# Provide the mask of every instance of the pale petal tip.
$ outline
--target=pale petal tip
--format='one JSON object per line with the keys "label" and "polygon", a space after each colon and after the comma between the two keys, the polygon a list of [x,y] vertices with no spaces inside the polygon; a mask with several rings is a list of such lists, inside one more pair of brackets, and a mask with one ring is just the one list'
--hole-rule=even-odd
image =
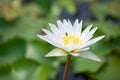
{"label": "pale petal tip", "polygon": [[75,21],[79,21],[78,17]]}
{"label": "pale petal tip", "polygon": [[64,19],[63,18],[63,22],[68,20]]}
{"label": "pale petal tip", "polygon": [[93,24],[90,24],[90,26],[93,26]]}
{"label": "pale petal tip", "polygon": [[76,57],[81,55],[78,53],[70,53],[71,55]]}
{"label": "pale petal tip", "polygon": [[[102,62],[102,60],[100,58],[96,57],[94,58],[92,58],[90,59],[98,62]],[[88,59],[89,59],[89,58],[88,57]]]}
{"label": "pale petal tip", "polygon": [[98,41],[104,38],[105,36],[106,35],[101,35],[103,36],[100,36]]}
{"label": "pale petal tip", "polygon": [[38,34],[35,36],[39,37],[41,35]]}
{"label": "pale petal tip", "polygon": [[101,59],[91,52],[89,51],[84,51],[80,53],[80,56],[85,58],[90,59],[96,61],[101,62]]}
{"label": "pale petal tip", "polygon": [[45,57],[49,57],[51,56],[45,55]]}
{"label": "pale petal tip", "polygon": [[74,22],[74,24],[77,23],[79,23],[79,20],[77,18]]}
{"label": "pale petal tip", "polygon": [[46,29],[42,28],[42,32],[43,31]]}
{"label": "pale petal tip", "polygon": [[103,35],[103,39],[105,36],[106,35]]}
{"label": "pale petal tip", "polygon": [[62,21],[58,19],[57,22],[58,23]]}
{"label": "pale petal tip", "polygon": [[97,27],[93,28],[95,29],[95,31],[99,28]]}
{"label": "pale petal tip", "polygon": [[65,19],[63,19],[63,22],[64,24],[67,23],[69,22]]}
{"label": "pale petal tip", "polygon": [[91,58],[93,60],[100,62],[102,62],[102,60],[98,57],[94,55],[93,59]]}
{"label": "pale petal tip", "polygon": [[101,62],[103,61],[99,58],[93,60],[100,62]]}
{"label": "pale petal tip", "polygon": [[88,29],[91,29],[93,25],[94,24],[90,24],[88,27],[90,28]]}
{"label": "pale petal tip", "polygon": [[102,39],[106,36],[104,35],[102,35],[101,38]]}
{"label": "pale petal tip", "polygon": [[45,57],[49,57],[47,56],[45,55]]}
{"label": "pale petal tip", "polygon": [[49,23],[47,24],[51,25],[53,24]]}
{"label": "pale petal tip", "polygon": [[46,54],[45,57],[54,57],[54,55],[48,54]]}

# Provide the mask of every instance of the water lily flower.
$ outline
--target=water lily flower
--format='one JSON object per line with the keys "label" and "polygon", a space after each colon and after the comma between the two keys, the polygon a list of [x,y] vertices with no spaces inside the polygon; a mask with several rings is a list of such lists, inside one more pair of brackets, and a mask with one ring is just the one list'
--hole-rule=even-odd
{"label": "water lily flower", "polygon": [[78,57],[76,56],[78,56],[90,59],[97,61],[101,61],[101,59],[96,56],[96,55],[89,51],[90,48],[88,47],[94,44],[105,37],[103,35],[101,36],[95,37],[97,38],[93,38],[92,39],[93,35],[97,29],[97,27],[92,28],[92,25],[90,25],[82,31],[82,21],[78,22],[80,21],[77,19],[75,21],[73,25],[69,20],[65,20],[64,18],[63,22],[59,20],[57,22],[57,26],[53,24],[49,23],[50,29],[52,30],[42,29],[46,34],[47,35],[36,35],[40,38],[53,45],[58,48],[51,51],[46,55],[44,56],[46,57],[61,56],[65,56],[70,55]]}

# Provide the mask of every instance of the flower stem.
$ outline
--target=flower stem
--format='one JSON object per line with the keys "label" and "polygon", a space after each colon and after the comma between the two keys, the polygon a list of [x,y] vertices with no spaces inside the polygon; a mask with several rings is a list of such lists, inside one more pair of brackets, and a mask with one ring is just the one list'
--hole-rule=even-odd
{"label": "flower stem", "polygon": [[63,80],[67,80],[68,73],[70,65],[71,57],[71,55],[67,55],[66,65],[65,68],[64,73]]}

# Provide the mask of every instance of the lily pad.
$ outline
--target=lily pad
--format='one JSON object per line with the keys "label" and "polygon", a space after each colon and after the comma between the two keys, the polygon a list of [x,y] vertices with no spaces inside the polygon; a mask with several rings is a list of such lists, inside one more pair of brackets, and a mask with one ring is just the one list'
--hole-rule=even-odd
{"label": "lily pad", "polygon": [[28,59],[21,59],[17,61],[12,65],[12,76],[13,80],[29,80],[31,75],[32,75],[39,64],[36,62],[32,60]]}
{"label": "lily pad", "polygon": [[12,80],[11,73],[11,66],[7,64],[8,65],[4,65],[0,66],[0,80]]}
{"label": "lily pad", "polygon": [[24,40],[20,39],[16,39],[18,38],[8,41],[7,42],[0,45],[0,62],[1,64],[0,65],[7,63],[12,63],[18,59],[24,57],[26,49],[26,42]]}
{"label": "lily pad", "polygon": [[112,55],[108,57],[108,62],[107,62],[105,67],[102,69],[98,75],[98,79],[101,80],[120,80],[120,75],[119,77],[120,71],[120,58],[119,57],[115,55]]}
{"label": "lily pad", "polygon": [[104,63],[105,62],[98,62],[87,59],[79,57],[76,57],[73,61],[73,68],[75,73],[85,73],[83,72],[95,73],[101,68]]}
{"label": "lily pad", "polygon": [[56,66],[57,68],[58,64],[58,60],[57,62],[55,57],[52,57],[48,58],[50,57],[45,57],[45,55],[53,49],[54,49],[54,47],[46,42],[41,40],[37,41],[34,41],[30,43],[28,43],[27,47],[27,51],[25,57],[26,55],[26,59],[27,58],[33,59],[43,64],[50,66],[54,66],[55,67]]}

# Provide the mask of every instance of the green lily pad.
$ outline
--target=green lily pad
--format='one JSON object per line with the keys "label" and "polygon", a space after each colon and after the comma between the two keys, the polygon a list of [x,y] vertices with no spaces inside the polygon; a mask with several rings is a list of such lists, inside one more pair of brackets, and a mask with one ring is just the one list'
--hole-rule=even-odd
{"label": "green lily pad", "polygon": [[56,76],[58,71],[54,68],[43,65],[42,65],[37,68],[36,69],[32,76],[31,76],[30,80],[53,80],[54,79],[55,80]]}
{"label": "green lily pad", "polygon": [[100,21],[103,20],[104,20],[104,18],[106,14],[105,5],[103,4],[95,3],[97,4],[93,4],[92,3],[91,8],[93,12]]}
{"label": "green lily pad", "polygon": [[98,28],[102,33],[103,31],[103,35],[105,35],[105,38],[108,39],[113,38],[117,38],[120,34],[119,28],[120,30],[120,28],[118,24],[115,24],[108,21],[104,22],[106,21],[98,21],[100,22],[95,22],[94,25],[99,27]]}
{"label": "green lily pad", "polygon": [[58,66],[58,60],[57,62],[55,57],[52,57],[48,58],[50,57],[45,57],[45,55],[53,49],[54,49],[54,47],[46,42],[41,40],[38,41],[34,41],[30,43],[28,43],[27,47],[27,51],[25,56],[27,57],[25,58],[30,58],[35,60],[43,64],[50,66],[55,66],[53,67]]}
{"label": "green lily pad", "polygon": [[1,66],[0,67],[0,80],[12,80],[11,73],[11,66],[9,65],[3,65]]}
{"label": "green lily pad", "polygon": [[85,72],[94,73],[98,71],[102,66],[104,63],[105,62],[98,62],[87,59],[80,57],[75,57],[77,58],[73,59],[73,68],[75,73],[81,73]]}
{"label": "green lily pad", "polygon": [[29,79],[32,80],[47,80],[47,71],[48,69],[44,66],[40,66],[37,68],[36,69],[31,78]]}
{"label": "green lily pad", "polygon": [[90,45],[90,50],[94,53],[96,53],[98,55],[104,60],[104,56],[105,57],[108,53],[109,55],[112,50],[112,45],[108,43],[110,42],[108,42],[104,39],[102,40],[91,46]]}
{"label": "green lily pad", "polygon": [[7,42],[0,45],[0,62],[1,64],[0,65],[7,63],[12,63],[18,59],[22,57],[24,57],[26,49],[26,42],[24,40],[20,39],[12,39],[14,40],[7,41]]}
{"label": "green lily pad", "polygon": [[15,37],[19,37],[23,38],[28,41],[30,41],[36,39],[36,34],[40,32],[41,32],[41,28],[43,27],[44,21],[46,19],[44,19],[40,17],[39,19],[39,16],[41,16],[41,13],[38,7],[33,4],[32,5],[26,6],[23,7],[25,8],[20,8],[19,13],[19,17],[15,20],[10,22],[6,21],[5,20],[0,18],[0,24],[1,22],[0,29],[0,34],[2,37],[1,36],[2,41],[6,41],[10,39],[13,39]]}
{"label": "green lily pad", "polygon": [[112,55],[108,57],[108,62],[107,62],[105,67],[102,69],[98,75],[98,80],[120,80],[120,75],[119,77],[120,71],[120,58],[119,57],[115,55]]}
{"label": "green lily pad", "polygon": [[102,4],[104,3],[93,3],[91,8],[93,12],[97,17],[98,19],[102,21],[103,20],[105,20],[106,15],[110,15],[115,18],[118,19],[120,19],[120,16],[118,12],[120,11],[120,10],[119,6],[120,8],[119,2],[112,0],[114,1],[109,1],[109,2]]}
{"label": "green lily pad", "polygon": [[31,77],[32,75],[39,64],[36,62],[32,60],[28,59],[21,59],[17,61],[12,65],[12,76],[13,80],[29,80],[30,79],[30,75]]}

